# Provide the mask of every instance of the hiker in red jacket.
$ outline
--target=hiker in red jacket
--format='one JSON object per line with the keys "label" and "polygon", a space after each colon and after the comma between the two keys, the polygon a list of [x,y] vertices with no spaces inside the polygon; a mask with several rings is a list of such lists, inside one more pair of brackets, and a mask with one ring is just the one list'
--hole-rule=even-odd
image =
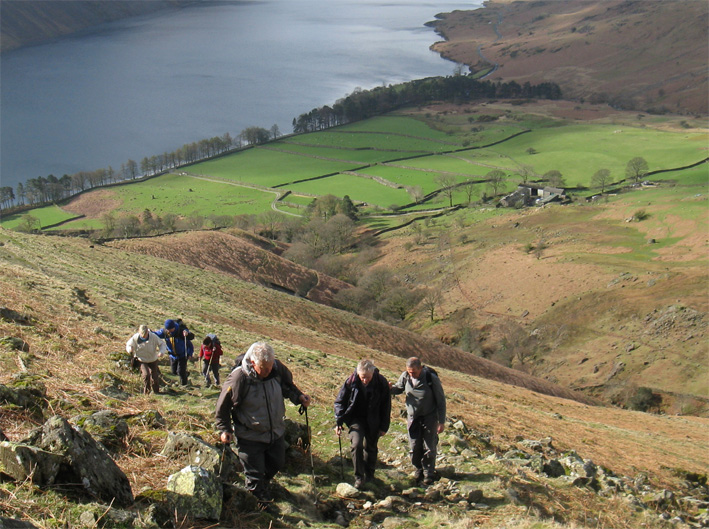
{"label": "hiker in red jacket", "polygon": [[220,358],[223,354],[220,341],[216,334],[208,334],[204,339],[199,353],[199,357],[202,362],[202,373],[205,378],[205,385],[207,388],[211,386],[211,380],[210,373],[214,375],[215,385],[220,385],[219,373],[220,363]]}

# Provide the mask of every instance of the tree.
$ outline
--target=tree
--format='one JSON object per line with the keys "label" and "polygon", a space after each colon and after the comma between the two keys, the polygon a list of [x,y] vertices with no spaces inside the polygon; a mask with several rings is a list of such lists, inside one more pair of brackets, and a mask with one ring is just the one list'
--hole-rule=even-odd
{"label": "tree", "polygon": [[434,178],[434,182],[441,187],[441,193],[448,198],[450,207],[453,207],[452,199],[454,187],[457,182],[456,178],[454,176],[446,174],[439,174]]}
{"label": "tree", "polygon": [[20,221],[16,229],[21,232],[30,233],[40,228],[40,223],[39,219],[29,214],[25,214],[21,216]]}
{"label": "tree", "polygon": [[259,127],[249,127],[244,129],[241,134],[247,143],[252,145],[261,144],[268,142],[271,137],[271,133],[267,130],[263,128]]}
{"label": "tree", "polygon": [[354,221],[358,220],[357,209],[348,195],[344,195],[337,209],[339,214],[340,213],[342,214]]}
{"label": "tree", "polygon": [[419,186],[409,186],[411,187],[406,187],[406,190],[412,200],[417,203],[423,198],[423,192],[421,187]]}
{"label": "tree", "polygon": [[521,179],[522,183],[527,183],[530,177],[534,176],[535,174],[532,166],[525,164],[521,164],[517,172]]}
{"label": "tree", "polygon": [[116,227],[116,219],[114,213],[111,211],[107,212],[102,215],[102,220],[104,224],[104,232],[105,236],[109,237],[113,234]]}
{"label": "tree", "polygon": [[550,170],[543,175],[543,177],[551,186],[559,188],[564,188],[566,185],[565,179],[563,177],[561,172],[557,170]]}
{"label": "tree", "polygon": [[441,303],[443,297],[441,290],[437,288],[426,288],[423,294],[422,304],[424,309],[429,313],[430,319],[433,323],[436,309]]}
{"label": "tree", "polygon": [[486,177],[489,187],[493,190],[493,195],[497,195],[499,190],[502,186],[505,178],[505,173],[499,169],[495,169],[487,173]]}
{"label": "tree", "polygon": [[636,183],[646,176],[648,172],[648,163],[644,158],[640,157],[635,157],[628,162],[626,166],[625,172],[626,178],[631,178]]}
{"label": "tree", "polygon": [[463,187],[463,192],[464,190],[467,200],[467,204],[471,204],[473,196],[475,193],[475,182],[470,181],[466,183]]}
{"label": "tree", "polygon": [[281,135],[280,130],[277,124],[273,124],[270,129],[271,139],[276,139]]}
{"label": "tree", "polygon": [[600,169],[593,174],[591,183],[592,187],[600,187],[602,195],[605,191],[605,189],[610,182],[610,170],[606,169]]}
{"label": "tree", "polygon": [[25,189],[23,184],[22,183],[18,183],[16,190],[17,199],[20,205],[24,205],[26,196],[25,193]]}

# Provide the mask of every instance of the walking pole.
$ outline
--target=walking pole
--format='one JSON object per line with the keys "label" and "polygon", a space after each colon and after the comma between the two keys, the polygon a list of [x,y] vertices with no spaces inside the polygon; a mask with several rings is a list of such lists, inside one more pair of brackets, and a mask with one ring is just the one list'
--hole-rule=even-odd
{"label": "walking pole", "polygon": [[309,424],[308,413],[307,407],[301,405],[299,412],[301,414],[305,413],[306,425],[306,429],[308,433],[308,451],[310,456],[311,468],[311,473],[313,489],[315,489],[314,463],[312,449],[312,439],[311,432]]}
{"label": "walking pole", "polygon": [[344,481],[344,461],[342,451],[342,445],[341,436],[342,435],[338,434],[339,447],[340,455],[341,476],[341,480]]}

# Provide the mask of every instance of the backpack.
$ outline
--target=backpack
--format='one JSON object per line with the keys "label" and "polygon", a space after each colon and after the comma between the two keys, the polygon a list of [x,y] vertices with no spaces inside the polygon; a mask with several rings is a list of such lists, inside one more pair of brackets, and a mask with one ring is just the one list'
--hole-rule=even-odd
{"label": "backpack", "polygon": [[[220,341],[218,337],[215,333],[210,333],[206,335],[205,340],[208,338],[211,340],[212,347],[216,346],[220,346],[221,345]],[[203,340],[203,344],[205,343]]]}
{"label": "backpack", "polygon": [[[434,368],[427,366],[425,366],[423,370],[425,373],[425,381],[427,385],[428,385],[431,389],[433,384],[432,381],[432,375],[436,375],[438,378],[438,374],[437,372]],[[411,380],[411,377],[407,374],[409,381]]]}

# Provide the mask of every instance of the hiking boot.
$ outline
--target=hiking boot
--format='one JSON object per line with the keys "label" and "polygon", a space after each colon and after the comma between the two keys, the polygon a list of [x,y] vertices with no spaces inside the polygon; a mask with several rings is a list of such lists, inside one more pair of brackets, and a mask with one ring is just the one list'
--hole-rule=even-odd
{"label": "hiking boot", "polygon": [[359,490],[360,490],[364,487],[365,481],[364,479],[360,477],[356,477],[355,481],[354,482],[354,487]]}
{"label": "hiking boot", "polygon": [[422,482],[424,478],[423,472],[421,469],[417,469],[414,474],[414,480],[416,484],[418,484]]}

